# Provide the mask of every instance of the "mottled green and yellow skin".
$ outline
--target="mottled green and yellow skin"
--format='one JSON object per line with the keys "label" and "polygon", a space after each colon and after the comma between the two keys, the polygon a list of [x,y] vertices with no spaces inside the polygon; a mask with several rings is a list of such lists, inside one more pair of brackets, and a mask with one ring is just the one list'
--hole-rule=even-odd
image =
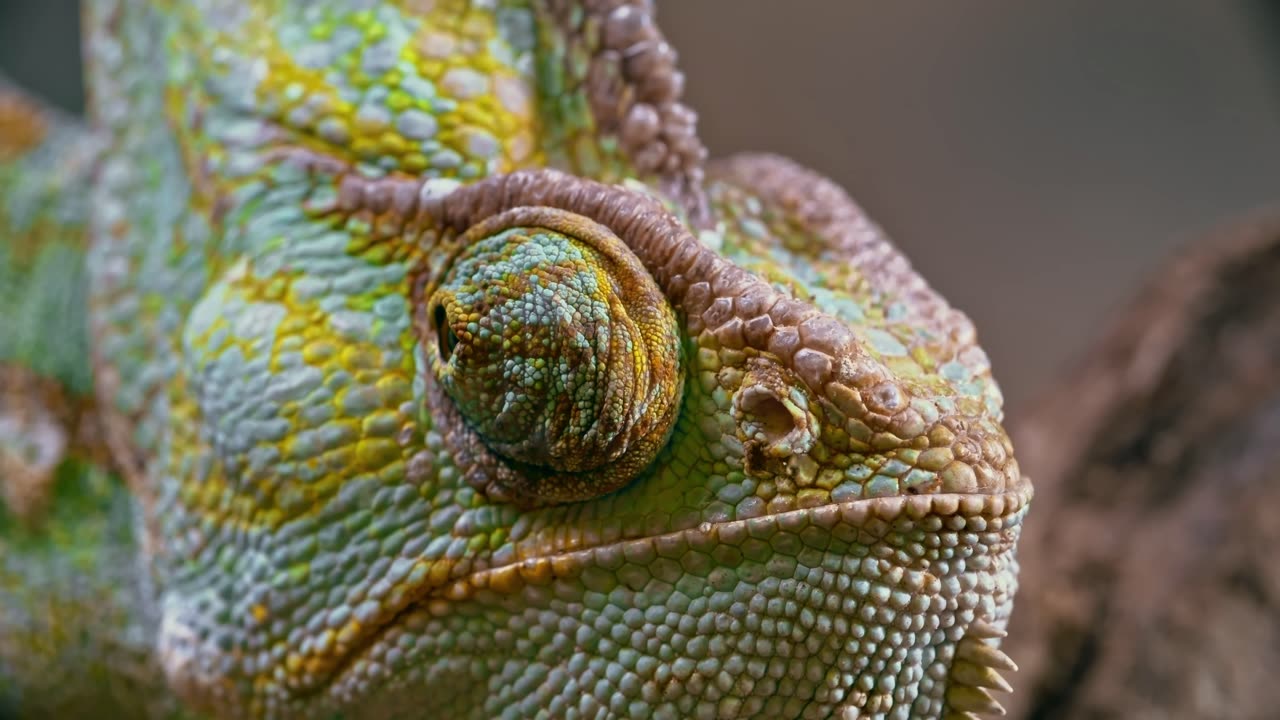
{"label": "mottled green and yellow skin", "polygon": [[[112,702],[122,715],[243,717],[965,717],[999,708],[984,688],[1007,689],[998,671],[1012,666],[996,648],[1016,588],[1014,546],[1031,494],[1000,423],[1000,396],[968,320],[936,295],[837,187],[776,157],[741,157],[709,164],[679,94],[683,81],[644,1],[116,2],[86,5],[91,129],[63,143],[13,131],[10,155],[0,158],[0,251],[17,309],[53,287],[88,297],[39,333],[3,327],[5,367],[56,382],[56,393],[27,382],[4,396],[6,488],[38,489],[0,513],[0,703],[32,718]],[[37,232],[21,213],[22,188],[74,142],[90,149],[48,197],[78,207]],[[49,355],[35,349],[50,337],[72,345]],[[49,458],[19,450],[22,443],[53,447]]]}

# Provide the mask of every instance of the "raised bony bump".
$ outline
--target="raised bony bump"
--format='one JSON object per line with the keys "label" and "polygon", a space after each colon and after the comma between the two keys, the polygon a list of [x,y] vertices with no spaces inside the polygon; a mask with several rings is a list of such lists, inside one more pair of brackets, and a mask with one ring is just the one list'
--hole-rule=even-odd
{"label": "raised bony bump", "polygon": [[733,416],[737,423],[738,435],[744,446],[744,469],[748,474],[760,476],[781,471],[781,460],[808,453],[821,435],[819,420],[811,410],[805,387],[793,374],[764,358],[752,358],[747,361],[745,378],[734,395]]}

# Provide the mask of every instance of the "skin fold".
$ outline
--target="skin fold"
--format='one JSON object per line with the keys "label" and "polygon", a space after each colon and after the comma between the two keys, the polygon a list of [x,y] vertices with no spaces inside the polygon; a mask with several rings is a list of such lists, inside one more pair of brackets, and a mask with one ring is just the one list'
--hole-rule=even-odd
{"label": "skin fold", "polygon": [[1016,588],[1015,544],[1032,495],[1001,424],[1001,397],[969,320],[944,302],[837,186],[783,158],[758,154],[708,162],[691,111],[679,101],[684,80],[646,2],[116,2],[85,5],[90,118],[81,128],[0,90],[0,284],[6,319],[0,342],[0,716],[49,717],[88,713],[146,717],[556,717],[967,718],[994,711],[1012,663],[998,648]]}

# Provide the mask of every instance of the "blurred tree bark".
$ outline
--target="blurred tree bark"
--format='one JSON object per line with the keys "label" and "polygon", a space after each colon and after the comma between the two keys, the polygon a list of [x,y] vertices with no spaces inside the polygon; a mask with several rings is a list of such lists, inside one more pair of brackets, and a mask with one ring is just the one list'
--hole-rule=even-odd
{"label": "blurred tree bark", "polygon": [[1200,243],[1163,270],[1077,369],[1015,430],[1015,446],[1038,491],[1019,551],[1022,583],[1006,648],[1021,665],[1010,707],[1013,718],[1272,718],[1280,707],[1280,684],[1273,676],[1280,663],[1280,213],[1279,209],[1226,229]]}

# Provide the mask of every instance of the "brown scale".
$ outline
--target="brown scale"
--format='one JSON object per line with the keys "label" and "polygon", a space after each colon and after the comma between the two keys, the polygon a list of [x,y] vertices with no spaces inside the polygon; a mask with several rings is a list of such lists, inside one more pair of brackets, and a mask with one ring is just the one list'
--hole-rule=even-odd
{"label": "brown scale", "polygon": [[591,53],[584,89],[599,132],[618,137],[622,148],[640,176],[657,175],[660,187],[697,220],[703,219],[706,209],[702,190],[703,166],[708,152],[696,133],[696,113],[680,101],[685,85],[684,73],[676,67],[677,54],[655,23],[652,3],[645,0],[598,0],[587,3],[580,26],[570,23],[579,4],[557,1],[549,3],[552,16],[567,38],[582,38]]}

